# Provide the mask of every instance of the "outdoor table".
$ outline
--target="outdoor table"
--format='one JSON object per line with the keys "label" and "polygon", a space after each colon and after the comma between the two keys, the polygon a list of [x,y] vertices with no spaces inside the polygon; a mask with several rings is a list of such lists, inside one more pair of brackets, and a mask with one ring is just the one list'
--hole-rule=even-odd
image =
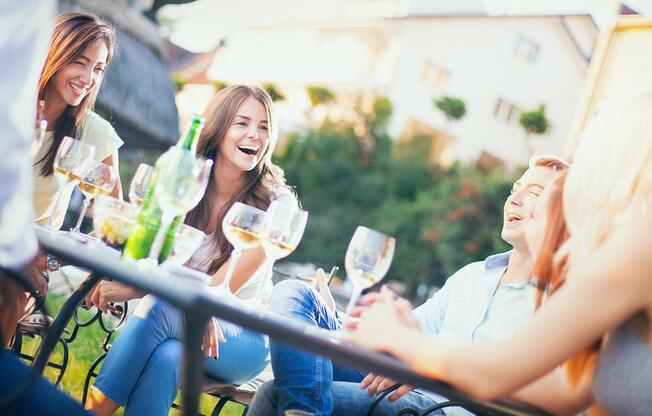
{"label": "outdoor table", "polygon": [[182,391],[184,415],[198,415],[199,395],[201,385],[203,356],[200,346],[206,323],[212,315],[254,331],[266,334],[288,345],[327,357],[344,365],[384,375],[403,383],[440,394],[470,410],[483,414],[520,415],[542,415],[546,413],[528,406],[504,401],[485,401],[474,398],[456,390],[446,383],[418,374],[394,358],[341,341],[323,330],[305,325],[261,308],[246,309],[227,297],[217,298],[201,288],[157,276],[156,269],[141,271],[133,264],[115,258],[103,251],[35,226],[36,235],[42,248],[69,263],[91,271],[91,277],[78,288],[64,305],[43,342],[35,360],[35,370],[41,371],[64,328],[76,308],[93,285],[102,277],[106,277],[162,298],[179,308],[185,314],[185,327]]}

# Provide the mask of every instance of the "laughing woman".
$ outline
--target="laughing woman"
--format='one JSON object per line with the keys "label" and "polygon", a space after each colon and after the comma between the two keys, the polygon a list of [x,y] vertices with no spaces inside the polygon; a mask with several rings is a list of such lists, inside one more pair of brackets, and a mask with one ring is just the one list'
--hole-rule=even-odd
{"label": "laughing woman", "polygon": [[[115,34],[112,26],[93,15],[81,13],[63,13],[57,16],[46,59],[39,81],[38,90],[41,117],[47,121],[48,128],[43,143],[36,156],[33,169],[34,179],[34,205],[36,221],[40,223],[48,222],[57,228],[61,227],[74,185],[60,185],[54,177],[53,170],[56,153],[64,137],[71,136],[96,147],[95,159],[118,168],[118,157],[117,150],[123,143],[109,123],[92,111],[106,70],[111,61],[114,52]],[[119,176],[111,194],[121,198],[121,186]]]}
{"label": "laughing woman", "polygon": [[[277,134],[271,99],[266,92],[258,87],[235,85],[218,92],[205,111],[206,124],[200,136],[197,149],[198,155],[214,160],[214,168],[205,194],[198,206],[189,213],[186,222],[206,233],[207,237],[189,263],[191,267],[213,275],[212,286],[223,283],[232,248],[220,229],[220,225],[228,208],[237,200],[265,210],[273,199],[295,206],[297,202],[291,190],[285,184],[281,170],[272,163],[271,158],[277,139]],[[168,304],[148,295],[141,302],[112,347],[93,387],[87,407],[97,415],[110,415],[120,406],[126,406],[125,415],[167,415],[175,397],[178,384],[183,318],[180,312]],[[208,359],[204,366],[211,377],[225,383],[241,384],[252,379],[266,367],[269,361],[268,341],[266,337],[226,322],[212,319],[204,339],[204,352]],[[230,290],[243,300],[254,298],[261,286],[262,300],[266,303],[271,292],[271,269],[263,270],[264,254],[261,248],[244,251],[236,267]]]}

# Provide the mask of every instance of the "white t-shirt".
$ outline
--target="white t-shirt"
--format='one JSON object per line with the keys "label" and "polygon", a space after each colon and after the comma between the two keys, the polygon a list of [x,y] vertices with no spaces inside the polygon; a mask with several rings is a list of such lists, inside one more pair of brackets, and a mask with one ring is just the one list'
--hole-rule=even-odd
{"label": "white t-shirt", "polygon": [[[74,187],[74,183],[68,183],[64,186],[60,186],[54,174],[46,177],[41,175],[42,164],[37,164],[32,167],[34,181],[33,202],[36,222],[42,224],[47,223],[52,215],[54,219],[55,228],[60,228],[63,223],[70,199]],[[82,141],[96,147],[95,160],[102,161],[110,156],[122,146],[123,142],[112,127],[110,123],[92,111],[88,111],[87,117],[78,133],[78,137]],[[42,159],[52,145],[54,133],[50,131],[45,134],[44,141],[33,161],[38,161]],[[54,207],[59,193],[62,193],[58,207]]]}
{"label": "white t-shirt", "polygon": [[[271,292],[273,287],[272,278],[272,268],[265,268],[265,263],[263,263],[250,279],[237,291],[235,296],[243,300],[252,300],[256,294],[260,285],[264,285],[260,294],[260,301],[267,304],[271,296]],[[215,232],[205,237],[201,245],[195,253],[187,263],[188,267],[207,273],[211,260],[214,255],[218,255],[217,251],[218,249],[214,241]],[[299,205],[293,193],[286,187],[284,186],[275,191],[273,199],[286,204]]]}

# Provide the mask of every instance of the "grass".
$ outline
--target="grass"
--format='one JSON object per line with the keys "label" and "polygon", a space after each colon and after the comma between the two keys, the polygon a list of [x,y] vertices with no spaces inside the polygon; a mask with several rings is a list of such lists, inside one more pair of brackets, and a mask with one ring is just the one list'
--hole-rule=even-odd
{"label": "grass", "polygon": [[[69,359],[67,368],[59,387],[76,400],[81,401],[83,392],[85,378],[92,363],[104,351],[100,348],[106,335],[97,322],[87,327],[80,328],[75,340],[69,344]],[[214,397],[202,393],[200,400],[200,412],[205,415],[210,415],[218,399]],[[47,304],[50,315],[54,317],[65,301],[66,297],[53,295],[48,297]],[[33,356],[40,342],[40,338],[23,337],[23,343],[22,352]],[[228,402],[221,415],[226,416],[239,416],[243,410],[243,406]],[[50,358],[50,362],[62,363],[63,351],[59,343]],[[47,368],[44,375],[51,381],[55,380],[57,375],[57,369]],[[169,415],[181,415],[180,411],[172,409]],[[68,327],[71,331],[75,322],[71,321]],[[124,409],[120,409],[115,415],[122,415]],[[82,311],[86,314],[82,319],[89,317],[90,312]],[[175,403],[180,403],[179,395]]]}

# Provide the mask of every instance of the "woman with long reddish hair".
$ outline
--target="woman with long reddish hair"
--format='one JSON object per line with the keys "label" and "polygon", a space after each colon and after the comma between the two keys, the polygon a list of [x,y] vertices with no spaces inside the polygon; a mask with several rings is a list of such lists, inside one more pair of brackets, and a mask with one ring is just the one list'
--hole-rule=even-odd
{"label": "woman with long reddish hair", "polygon": [[[118,157],[117,150],[123,143],[108,122],[92,111],[105,73],[114,55],[115,31],[111,25],[90,14],[67,12],[57,16],[46,59],[38,84],[39,117],[47,121],[47,131],[42,145],[36,155],[33,169],[34,179],[34,205],[36,222],[49,223],[57,228],[61,227],[73,187],[60,185],[55,179],[53,170],[55,155],[64,137],[68,136],[92,145],[96,148],[95,159],[113,166],[118,172]],[[121,198],[121,187],[119,176],[111,195]]]}
{"label": "woman with long reddish hair", "polygon": [[[608,415],[648,415],[652,402],[652,232],[652,91],[606,105],[587,129],[576,152],[573,165],[566,178],[562,195],[564,217],[570,235],[555,255],[555,262],[564,259],[568,263],[558,271],[564,280],[551,281],[559,286],[553,295],[547,298],[530,322],[510,337],[491,345],[454,346],[425,336],[405,326],[401,314],[403,307],[385,291],[379,299],[355,311],[363,317],[349,337],[352,342],[394,355],[421,373],[447,381],[457,388],[485,399],[501,397],[520,389],[529,391],[532,399],[518,395],[535,404],[545,402],[557,405],[556,414],[575,414],[594,402]],[[557,367],[565,363],[569,377],[564,380],[552,377]],[[538,203],[546,202],[542,195]]]}

